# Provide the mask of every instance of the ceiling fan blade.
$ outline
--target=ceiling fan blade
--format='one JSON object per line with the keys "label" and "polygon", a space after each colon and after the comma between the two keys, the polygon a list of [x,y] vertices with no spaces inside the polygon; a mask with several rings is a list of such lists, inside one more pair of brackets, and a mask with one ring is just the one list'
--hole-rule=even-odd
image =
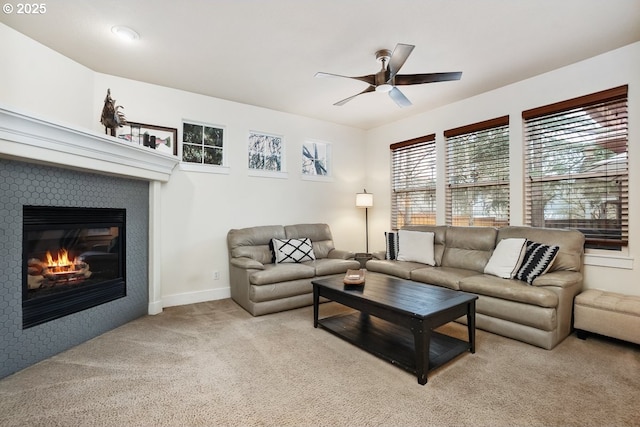
{"label": "ceiling fan blade", "polygon": [[395,101],[398,106],[402,108],[407,107],[412,105],[412,104],[409,100],[400,90],[395,87],[390,91],[389,92],[389,96]]}
{"label": "ceiling fan blade", "polygon": [[370,92],[375,91],[375,87],[371,84],[368,88],[361,92],[357,94],[344,99],[333,104],[333,105],[337,106],[341,106],[345,104],[356,97],[362,94]]}
{"label": "ceiling fan blade", "polygon": [[403,44],[399,43],[396,46],[389,60],[388,69],[390,73],[390,80],[397,74],[415,47],[414,45]]}
{"label": "ceiling fan blade", "polygon": [[344,78],[353,79],[357,80],[362,81],[371,85],[375,85],[375,75],[357,76],[354,77],[322,72],[317,72],[314,77],[319,78],[335,78],[333,77]]}
{"label": "ceiling fan blade", "polygon": [[460,80],[463,72],[446,72],[444,73],[413,74],[409,75],[396,75],[394,83],[397,85],[408,85],[439,82],[445,81]]}

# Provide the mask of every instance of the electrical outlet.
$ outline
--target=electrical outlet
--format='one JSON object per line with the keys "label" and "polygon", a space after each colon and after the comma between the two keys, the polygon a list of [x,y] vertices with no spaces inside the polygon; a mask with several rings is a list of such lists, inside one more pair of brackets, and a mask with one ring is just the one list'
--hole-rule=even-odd
{"label": "electrical outlet", "polygon": [[213,274],[213,279],[215,280],[219,280],[220,278],[220,272],[218,271],[214,271]]}

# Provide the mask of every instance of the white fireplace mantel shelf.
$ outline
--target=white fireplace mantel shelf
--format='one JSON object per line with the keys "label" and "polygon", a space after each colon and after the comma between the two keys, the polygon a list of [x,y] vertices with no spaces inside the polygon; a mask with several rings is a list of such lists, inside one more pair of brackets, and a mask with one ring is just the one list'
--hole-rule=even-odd
{"label": "white fireplace mantel shelf", "polygon": [[152,181],[167,182],[175,166],[179,161],[179,157],[160,152],[106,135],[40,118],[0,105],[0,157],[35,163],[45,164],[85,171]]}

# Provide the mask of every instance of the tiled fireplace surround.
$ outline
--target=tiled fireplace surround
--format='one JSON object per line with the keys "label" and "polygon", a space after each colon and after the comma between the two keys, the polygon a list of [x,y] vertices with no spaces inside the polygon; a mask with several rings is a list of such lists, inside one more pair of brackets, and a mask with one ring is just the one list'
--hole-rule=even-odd
{"label": "tiled fireplace surround", "polygon": [[[169,179],[177,158],[90,131],[56,123],[22,112],[0,106],[0,343],[0,378],[4,377],[148,313],[156,314],[162,311],[159,262],[160,186]],[[24,205],[113,208],[125,208],[127,217],[126,254],[127,296],[119,299],[26,329],[22,329],[22,209]]]}

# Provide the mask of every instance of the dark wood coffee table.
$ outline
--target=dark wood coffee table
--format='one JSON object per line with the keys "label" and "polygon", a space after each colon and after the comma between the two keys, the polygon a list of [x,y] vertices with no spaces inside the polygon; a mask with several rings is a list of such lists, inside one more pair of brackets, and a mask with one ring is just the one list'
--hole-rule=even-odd
{"label": "dark wood coffee table", "polygon": [[[427,373],[467,351],[475,354],[475,307],[476,295],[370,272],[366,272],[365,285],[344,285],[342,275],[312,281],[314,298],[314,328],[319,326],[357,346],[406,370],[417,375],[418,382],[423,385],[427,383]],[[433,331],[438,327],[463,316],[467,316],[468,342]],[[320,296],[357,310],[347,313],[319,319],[319,306]]]}

